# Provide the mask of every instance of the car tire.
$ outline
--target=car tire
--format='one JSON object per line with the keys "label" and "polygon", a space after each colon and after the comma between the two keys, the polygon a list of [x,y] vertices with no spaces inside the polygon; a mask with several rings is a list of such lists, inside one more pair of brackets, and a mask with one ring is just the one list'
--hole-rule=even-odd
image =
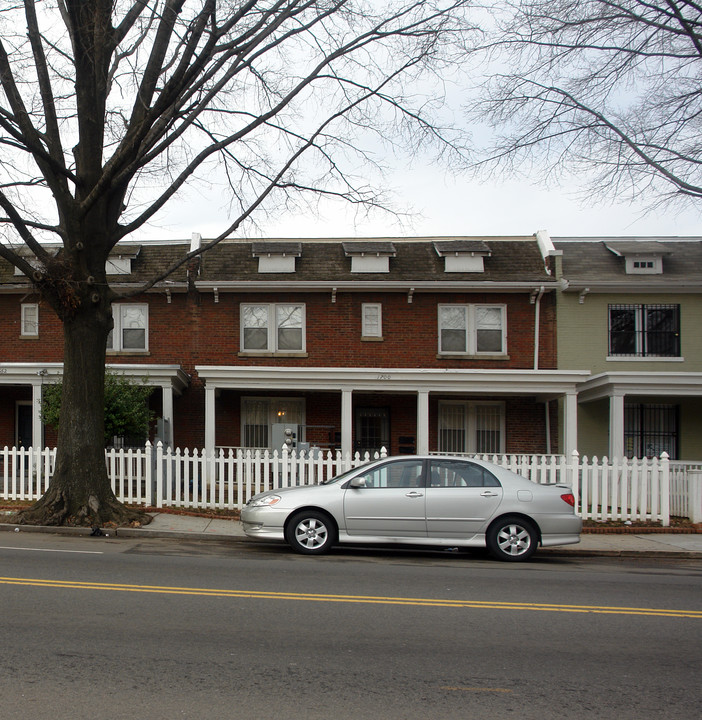
{"label": "car tire", "polygon": [[336,542],[337,533],[335,525],[329,516],[321,512],[310,510],[296,513],[287,524],[285,532],[286,542],[297,552],[303,554],[322,554],[327,552]]}
{"label": "car tire", "polygon": [[528,560],[534,553],[538,547],[539,537],[534,525],[527,520],[519,517],[506,516],[493,523],[488,530],[486,536],[486,544],[491,555],[498,560],[515,562]]}

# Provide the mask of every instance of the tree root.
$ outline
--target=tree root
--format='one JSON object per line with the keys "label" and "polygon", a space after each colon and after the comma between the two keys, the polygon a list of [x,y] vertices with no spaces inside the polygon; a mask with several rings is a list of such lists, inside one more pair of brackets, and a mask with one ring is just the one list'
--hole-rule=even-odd
{"label": "tree root", "polygon": [[20,511],[10,518],[9,522],[20,525],[89,527],[96,528],[107,526],[112,527],[136,527],[150,523],[152,517],[140,509],[127,507],[113,496],[99,500],[94,494],[80,500],[70,500],[64,492],[54,491],[50,487],[43,497],[30,507]]}

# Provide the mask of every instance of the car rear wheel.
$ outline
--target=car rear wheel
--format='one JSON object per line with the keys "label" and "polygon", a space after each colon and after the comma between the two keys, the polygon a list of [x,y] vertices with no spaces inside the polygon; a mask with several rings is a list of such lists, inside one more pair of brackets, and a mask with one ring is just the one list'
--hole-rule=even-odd
{"label": "car rear wheel", "polygon": [[330,518],[323,513],[311,510],[297,513],[293,516],[286,527],[285,536],[288,543],[295,551],[304,554],[322,554],[328,551],[336,541],[336,528]]}
{"label": "car rear wheel", "polygon": [[538,534],[533,524],[523,518],[513,517],[505,517],[493,524],[489,529],[486,536],[486,542],[489,552],[497,559],[507,561],[524,561],[531,557],[538,547]]}

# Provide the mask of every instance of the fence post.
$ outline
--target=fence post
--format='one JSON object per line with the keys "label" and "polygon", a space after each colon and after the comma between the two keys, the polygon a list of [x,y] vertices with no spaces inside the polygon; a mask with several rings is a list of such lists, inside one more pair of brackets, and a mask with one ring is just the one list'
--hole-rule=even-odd
{"label": "fence post", "polygon": [[153,445],[147,440],[145,447],[145,459],[144,476],[145,494],[144,501],[147,506],[153,506]]}
{"label": "fence post", "polygon": [[576,509],[582,516],[582,501],[580,495],[580,477],[579,468],[580,462],[578,450],[573,450],[571,454],[570,463],[567,467],[567,482],[571,487],[576,503]]}
{"label": "fence post", "polygon": [[660,457],[660,496],[661,500],[660,513],[663,526],[670,526],[670,462],[668,453],[664,451]]}
{"label": "fence post", "polygon": [[696,523],[702,523],[702,470],[688,470],[686,476],[688,507],[687,513],[691,522]]}
{"label": "fence post", "polygon": [[164,495],[163,488],[163,472],[164,468],[163,457],[163,444],[161,440],[159,440],[156,445],[155,468],[155,492],[156,496],[154,506],[159,508],[163,506],[163,499]]}

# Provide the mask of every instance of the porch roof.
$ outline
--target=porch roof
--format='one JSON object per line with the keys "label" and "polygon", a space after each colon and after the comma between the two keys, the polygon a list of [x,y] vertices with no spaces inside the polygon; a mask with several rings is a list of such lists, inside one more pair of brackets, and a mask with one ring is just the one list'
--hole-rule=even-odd
{"label": "porch roof", "polygon": [[538,395],[550,399],[566,394],[575,394],[578,385],[590,376],[589,371],[569,370],[463,370],[384,368],[350,368],[328,367],[293,368],[289,367],[197,366],[196,371],[206,385],[218,389],[348,391],[386,393],[408,393],[427,392],[453,394],[504,395]]}

